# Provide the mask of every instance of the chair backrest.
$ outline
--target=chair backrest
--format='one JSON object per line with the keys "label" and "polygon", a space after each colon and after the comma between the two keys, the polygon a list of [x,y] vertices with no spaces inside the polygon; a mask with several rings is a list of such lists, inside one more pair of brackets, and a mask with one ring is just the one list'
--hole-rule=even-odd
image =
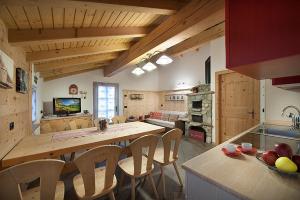
{"label": "chair backrest", "polygon": [[45,200],[53,200],[55,196],[56,186],[60,176],[60,174],[65,162],[60,160],[48,159],[43,160],[39,160],[27,162],[22,164],[11,167],[0,172],[0,199],[7,199],[22,200],[22,194],[20,188],[20,184],[29,182],[34,180],[40,177],[40,199]]}
{"label": "chair backrest", "polygon": [[126,121],[126,117],[124,116],[114,116],[112,119],[113,124],[118,124],[127,122]]}
{"label": "chair backrest", "polygon": [[73,130],[77,129],[77,125],[75,121],[70,121],[69,124],[71,130]]}
{"label": "chair backrest", "polygon": [[104,189],[106,189],[112,186],[116,167],[121,153],[121,149],[119,146],[113,145],[106,145],[104,146],[98,147],[90,150],[86,152],[79,157],[74,161],[80,172],[83,180],[85,191],[85,196],[88,197],[92,196],[95,192],[95,164],[101,162],[106,161],[106,164]]}
{"label": "chair backrest", "polygon": [[146,171],[148,172],[152,169],[153,159],[155,151],[158,141],[158,137],[154,135],[145,135],[147,136],[143,136],[133,141],[129,146],[130,149],[133,157],[134,163],[134,174],[135,176],[139,176],[141,173],[142,166],[142,162],[143,148],[148,148],[147,163],[146,167]]}
{"label": "chair backrest", "polygon": [[120,117],[117,116],[115,116],[111,119],[113,124],[118,124],[119,122],[118,118]]}
{"label": "chair backrest", "polygon": [[[164,149],[164,163],[169,163],[170,161],[170,156],[171,150],[174,150],[173,151],[173,153],[172,158],[176,160],[177,158],[178,160],[178,154],[179,146],[181,139],[183,133],[181,129],[176,128],[169,131],[162,136],[163,145]],[[172,141],[175,141],[175,143],[172,149]]]}

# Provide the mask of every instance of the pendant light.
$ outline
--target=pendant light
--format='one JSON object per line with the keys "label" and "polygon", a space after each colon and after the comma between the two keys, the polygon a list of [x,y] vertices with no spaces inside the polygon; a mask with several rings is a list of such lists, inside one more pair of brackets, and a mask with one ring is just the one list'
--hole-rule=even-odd
{"label": "pendant light", "polygon": [[170,57],[164,54],[162,55],[157,59],[156,64],[163,65],[167,65],[173,62],[173,59]]}
{"label": "pendant light", "polygon": [[137,76],[139,76],[145,73],[146,72],[139,67],[136,67],[131,73]]}

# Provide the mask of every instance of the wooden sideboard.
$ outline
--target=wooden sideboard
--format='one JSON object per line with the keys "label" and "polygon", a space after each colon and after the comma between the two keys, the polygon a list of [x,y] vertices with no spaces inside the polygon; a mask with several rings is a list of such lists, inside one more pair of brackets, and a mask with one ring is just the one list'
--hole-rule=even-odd
{"label": "wooden sideboard", "polygon": [[75,127],[71,128],[70,123],[77,126],[76,127],[77,129],[93,127],[93,119],[92,115],[88,114],[90,115],[78,115],[62,117],[53,117],[45,118],[41,119],[40,124],[40,132],[41,134],[55,132],[68,130],[75,129],[73,128]]}

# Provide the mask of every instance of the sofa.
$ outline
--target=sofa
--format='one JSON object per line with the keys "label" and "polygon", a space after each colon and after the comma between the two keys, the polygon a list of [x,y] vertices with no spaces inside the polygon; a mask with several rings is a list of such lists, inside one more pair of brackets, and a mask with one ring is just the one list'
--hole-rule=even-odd
{"label": "sofa", "polygon": [[146,119],[145,118],[145,122],[156,125],[162,126],[170,129],[177,128],[184,129],[184,127],[182,127],[182,122],[181,124],[179,120],[180,118],[184,118],[187,116],[187,112],[169,111],[159,111],[157,112],[150,112],[150,117]]}

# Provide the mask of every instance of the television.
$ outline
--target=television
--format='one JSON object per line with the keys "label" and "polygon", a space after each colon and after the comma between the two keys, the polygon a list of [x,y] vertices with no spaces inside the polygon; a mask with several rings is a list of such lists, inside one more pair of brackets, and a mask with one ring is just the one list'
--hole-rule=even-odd
{"label": "television", "polygon": [[53,110],[54,114],[59,115],[67,115],[71,114],[80,113],[81,111],[81,99],[79,98],[53,98]]}

